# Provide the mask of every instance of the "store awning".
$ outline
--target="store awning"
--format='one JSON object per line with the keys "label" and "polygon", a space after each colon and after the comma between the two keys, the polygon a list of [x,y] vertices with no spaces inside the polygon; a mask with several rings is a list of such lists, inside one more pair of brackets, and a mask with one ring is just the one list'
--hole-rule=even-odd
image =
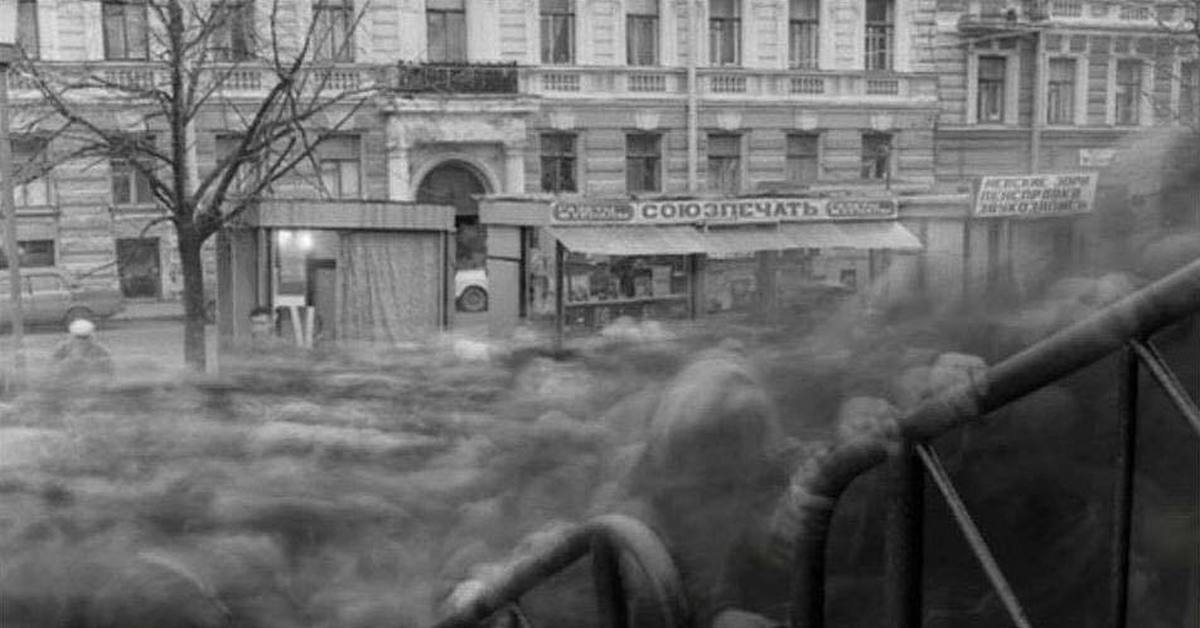
{"label": "store awning", "polygon": [[551,227],[548,231],[570,251],[609,255],[672,255],[702,253],[714,255],[735,255],[761,251],[812,248],[816,249],[837,248],[919,250],[923,247],[918,238],[899,223],[890,221],[837,222],[816,222],[765,227],[720,227],[702,231],[692,226],[603,226],[587,227],[565,226]]}
{"label": "store awning", "polygon": [[693,226],[624,226],[580,227],[550,227],[548,231],[570,251],[606,255],[676,255],[704,253],[709,250],[702,234]]}
{"label": "store awning", "polygon": [[847,248],[866,249],[919,250],[923,248],[919,239],[901,224],[893,221],[848,221],[841,222],[798,224],[785,224],[780,227],[780,235],[793,244],[792,248]]}
{"label": "store awning", "polygon": [[735,254],[766,250],[781,250],[805,248],[823,249],[828,248],[884,249],[897,250],[920,250],[922,246],[918,238],[897,222],[862,222],[786,224],[769,228],[711,228],[704,236],[710,243],[708,252],[716,254]]}

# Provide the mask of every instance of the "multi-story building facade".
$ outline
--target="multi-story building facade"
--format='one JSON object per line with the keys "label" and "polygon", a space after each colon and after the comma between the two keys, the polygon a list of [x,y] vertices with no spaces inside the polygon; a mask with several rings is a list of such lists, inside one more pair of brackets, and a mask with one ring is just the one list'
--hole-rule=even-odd
{"label": "multi-story building facade", "polygon": [[[1196,91],[1200,69],[1196,36],[1187,26],[1195,21],[1195,2],[1095,2],[1076,0],[1013,3],[996,0],[941,0],[938,5],[935,53],[942,107],[935,136],[936,174],[940,188],[967,193],[980,177],[1042,173],[1099,173],[1099,189],[1091,215],[1038,220],[990,220],[977,225],[972,235],[960,236],[961,226],[945,221],[938,236],[949,249],[969,239],[978,245],[974,269],[979,289],[1004,281],[1020,294],[1034,294],[1045,281],[1073,269],[1127,267],[1138,244],[1130,234],[1195,221],[1194,210],[1180,212],[1182,196],[1171,192],[1171,178],[1180,184],[1179,167],[1187,162],[1169,149],[1185,144],[1188,131],[1195,129]],[[970,199],[963,199],[963,213],[969,213]]]}
{"label": "multi-story building facade", "polygon": [[[352,0],[297,0],[285,3],[299,26],[316,19],[330,39],[313,52],[335,62],[346,85],[385,76],[382,88],[318,155],[324,192],[329,199],[443,202],[457,206],[461,265],[483,262],[474,232],[476,194],[573,194],[585,196],[721,195],[734,197],[785,189],[789,194],[892,193],[925,189],[935,181],[934,127],[940,112],[935,58],[930,54],[937,10],[932,0],[405,0],[354,6]],[[19,233],[25,264],[57,264],[101,277],[119,277],[128,294],[169,298],[180,286],[170,231],[163,225],[144,230],[157,211],[135,169],[124,163],[63,163],[18,190]],[[22,0],[19,38],[24,51],[44,63],[87,65],[114,81],[144,81],[151,56],[153,19],[138,0],[100,0],[74,3]],[[245,16],[220,34],[216,61],[250,59],[268,9],[249,0],[234,4]],[[215,162],[230,138],[227,119],[216,110],[192,131],[199,169]],[[232,89],[251,99],[261,85],[250,64]],[[14,103],[37,97],[18,77],[12,84]],[[32,136],[15,141],[18,153],[34,151]]]}

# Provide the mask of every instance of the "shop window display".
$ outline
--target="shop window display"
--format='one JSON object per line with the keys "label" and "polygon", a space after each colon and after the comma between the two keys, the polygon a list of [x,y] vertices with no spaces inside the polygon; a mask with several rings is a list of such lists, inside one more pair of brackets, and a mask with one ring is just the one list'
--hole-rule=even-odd
{"label": "shop window display", "polygon": [[690,263],[686,256],[609,256],[568,253],[564,271],[566,323],[569,327],[602,327],[622,316],[654,320],[684,319],[690,317]]}

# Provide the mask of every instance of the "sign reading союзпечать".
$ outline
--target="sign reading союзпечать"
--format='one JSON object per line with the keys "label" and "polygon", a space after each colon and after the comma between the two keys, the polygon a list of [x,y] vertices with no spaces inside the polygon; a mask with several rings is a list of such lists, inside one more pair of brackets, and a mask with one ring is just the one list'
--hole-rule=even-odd
{"label": "sign reading \u0441\u043e\u044e\u0437\u043f\u0435\u0447\u0430\u0442\u044c", "polygon": [[711,200],[703,199],[673,200],[620,200],[608,201],[587,199],[555,201],[551,208],[551,221],[555,224],[686,224],[701,223],[742,224],[831,220],[886,220],[898,218],[897,204],[894,199],[767,198],[744,198]]}
{"label": "sign reading \u0441\u043e\u044e\u0437\u043f\u0435\u0447\u0430\u0442\u044c", "polygon": [[1093,209],[1097,179],[1097,173],[1082,173],[1078,174],[1052,174],[994,177],[982,177],[973,211],[974,217],[995,218],[1039,218],[1088,213]]}

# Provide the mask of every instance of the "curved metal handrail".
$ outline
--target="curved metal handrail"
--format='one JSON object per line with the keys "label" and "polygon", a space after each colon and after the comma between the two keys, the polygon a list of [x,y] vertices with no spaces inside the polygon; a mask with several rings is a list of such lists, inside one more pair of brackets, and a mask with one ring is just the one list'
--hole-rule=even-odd
{"label": "curved metal handrail", "polygon": [[[978,384],[962,384],[931,399],[897,420],[898,438],[921,443],[1003,406],[1083,368],[1122,348],[1127,343],[1139,341],[1152,333],[1200,309],[1200,260],[1188,265],[989,368]],[[777,531],[794,540],[790,622],[793,627],[816,628],[824,625],[824,592],[825,558],[829,527],[836,504],[852,480],[886,460],[897,443],[887,440],[860,440],[838,444],[813,464],[805,465],[794,474],[789,492],[783,501],[775,521],[787,522],[794,529]]]}
{"label": "curved metal handrail", "polygon": [[620,566],[622,555],[631,558],[645,577],[637,582],[641,591],[650,595],[656,614],[654,625],[664,628],[681,628],[687,625],[690,613],[680,577],[664,545],[657,535],[641,522],[629,516],[609,514],[552,534],[540,542],[533,552],[510,563],[468,600],[436,624],[434,628],[465,628],[477,626],[518,599],[535,586],[592,553],[601,615],[607,626],[623,627],[629,624]]}

